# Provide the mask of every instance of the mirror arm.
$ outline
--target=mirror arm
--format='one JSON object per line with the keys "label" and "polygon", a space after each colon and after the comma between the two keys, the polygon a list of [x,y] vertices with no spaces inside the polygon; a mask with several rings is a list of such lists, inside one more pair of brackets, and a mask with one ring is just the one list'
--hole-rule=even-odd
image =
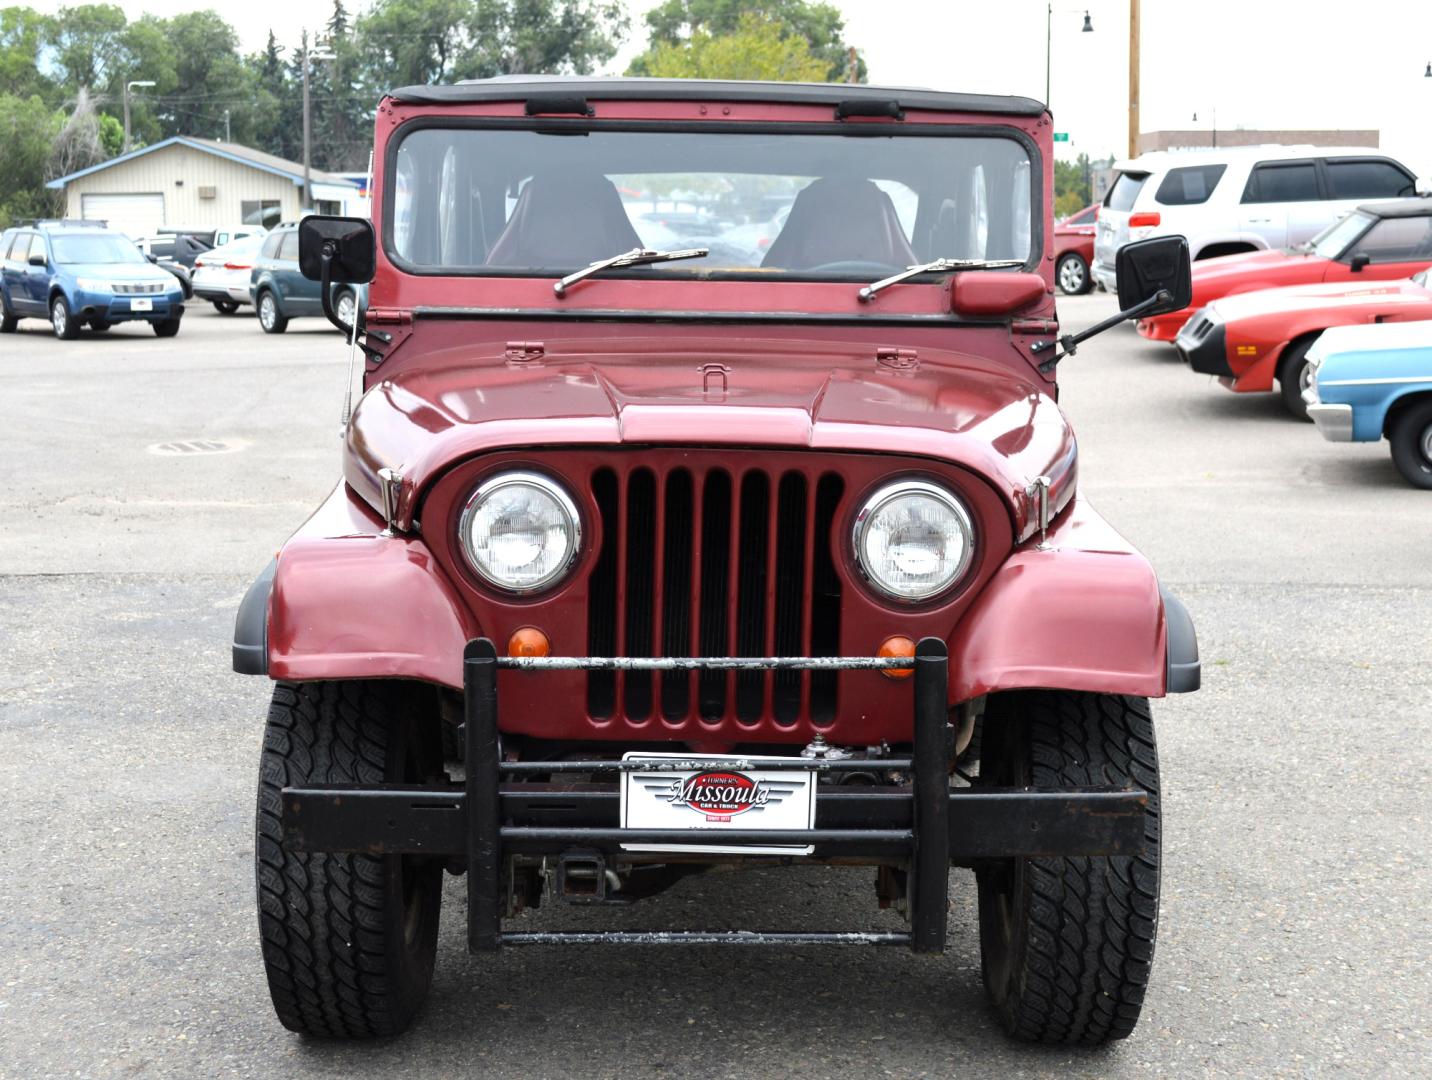
{"label": "mirror arm", "polygon": [[[1051,372],[1064,357],[1074,355],[1081,343],[1128,320],[1137,318],[1170,301],[1173,296],[1165,289],[1160,289],[1157,293],[1128,309],[1122,310],[1110,317],[1076,334],[1064,335],[1058,339],[1058,346],[1063,350],[1040,363],[1037,369],[1044,374]],[[1054,342],[1036,342],[1031,348],[1037,352],[1053,347]]]}
{"label": "mirror arm", "polygon": [[[332,240],[324,241],[321,257],[321,280],[320,285],[322,310],[326,318],[344,335],[345,339],[351,339],[353,335],[353,328],[341,320],[333,307],[331,292],[331,265],[333,257],[336,253],[336,246]],[[355,315],[357,306],[355,303]]]}

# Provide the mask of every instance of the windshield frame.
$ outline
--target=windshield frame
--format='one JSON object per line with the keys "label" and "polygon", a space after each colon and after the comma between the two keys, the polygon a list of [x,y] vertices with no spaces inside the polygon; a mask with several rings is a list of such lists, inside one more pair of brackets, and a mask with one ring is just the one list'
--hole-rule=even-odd
{"label": "windshield frame", "polygon": [[[1331,223],[1321,232],[1308,241],[1306,250],[1310,254],[1333,261],[1339,261],[1377,224],[1380,218],[1359,208],[1355,208],[1342,217]],[[1366,219],[1364,226],[1334,254],[1324,254],[1318,251],[1318,245],[1322,240],[1358,217]]]}
{"label": "windshield frame", "polygon": [[[423,129],[514,130],[567,135],[597,132],[830,135],[854,138],[1002,138],[1016,142],[1024,151],[1030,163],[1029,222],[1029,253],[1021,266],[1009,269],[1014,272],[1040,272],[1046,240],[1043,156],[1036,141],[1017,126],[995,123],[866,123],[799,121],[704,121],[571,119],[424,114],[400,123],[386,138],[382,179],[381,216],[376,219],[384,258],[400,273],[417,278],[440,278],[473,281],[496,279],[553,280],[551,273],[535,273],[529,268],[477,267],[436,267],[413,264],[398,254],[394,247],[397,162],[402,144],[409,135]],[[713,281],[756,281],[841,286],[869,284],[869,274],[774,275],[759,268],[710,270],[693,269],[663,273],[658,277],[640,267],[604,270],[602,280],[690,286]],[[934,272],[910,278],[908,284],[943,284],[947,274]],[[567,272],[581,269],[572,265]]]}

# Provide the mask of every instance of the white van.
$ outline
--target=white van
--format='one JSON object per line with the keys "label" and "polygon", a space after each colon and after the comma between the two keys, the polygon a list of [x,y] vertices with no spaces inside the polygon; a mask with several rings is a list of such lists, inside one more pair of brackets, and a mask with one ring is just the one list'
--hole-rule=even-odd
{"label": "white van", "polygon": [[1415,175],[1401,163],[1372,149],[1295,146],[1259,146],[1196,150],[1151,152],[1116,165],[1117,175],[1098,213],[1093,278],[1104,289],[1115,292],[1115,256],[1122,244],[1159,235],[1186,235],[1194,260],[1249,251],[1293,247],[1312,239],[1319,231],[1366,201],[1415,194]]}

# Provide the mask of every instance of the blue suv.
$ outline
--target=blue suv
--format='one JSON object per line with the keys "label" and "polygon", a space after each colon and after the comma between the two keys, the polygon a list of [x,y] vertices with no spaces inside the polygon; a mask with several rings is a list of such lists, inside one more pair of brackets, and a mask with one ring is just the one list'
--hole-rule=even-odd
{"label": "blue suv", "polygon": [[[321,284],[304,277],[299,266],[298,224],[282,222],[267,235],[252,271],[250,288],[261,328],[268,333],[283,333],[291,318],[323,315]],[[350,326],[356,314],[360,319],[366,304],[367,287],[335,282],[330,285],[331,303],[340,320]]]}
{"label": "blue suv", "polygon": [[0,332],[13,333],[21,317],[48,318],[56,336],[66,340],[77,337],[83,324],[96,331],[106,331],[117,322],[147,321],[159,337],[172,337],[178,332],[183,311],[183,290],[175,277],[151,263],[130,239],[97,223],[51,221],[0,232]]}

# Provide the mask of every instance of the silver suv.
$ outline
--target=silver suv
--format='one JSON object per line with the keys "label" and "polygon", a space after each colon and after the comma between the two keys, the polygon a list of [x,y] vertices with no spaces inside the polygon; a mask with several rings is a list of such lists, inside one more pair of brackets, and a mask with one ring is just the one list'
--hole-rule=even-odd
{"label": "silver suv", "polygon": [[1153,236],[1185,235],[1194,259],[1300,245],[1364,201],[1414,194],[1417,184],[1413,173],[1398,161],[1371,149],[1296,146],[1260,146],[1204,150],[1152,152],[1117,165],[1117,175],[1098,214],[1093,279],[1106,290],[1115,291],[1115,255],[1124,244]]}

